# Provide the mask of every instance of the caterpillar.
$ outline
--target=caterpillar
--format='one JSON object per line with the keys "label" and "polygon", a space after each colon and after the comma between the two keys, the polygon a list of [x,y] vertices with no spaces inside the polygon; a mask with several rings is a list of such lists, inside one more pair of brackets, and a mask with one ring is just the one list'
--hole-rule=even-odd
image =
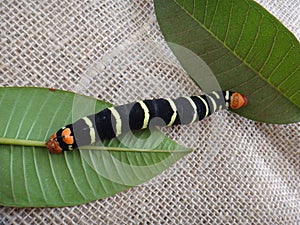
{"label": "caterpillar", "polygon": [[83,117],[72,124],[66,125],[53,134],[46,143],[46,146],[51,153],[59,153],[66,151],[77,149],[81,146],[90,145],[98,141],[113,138],[131,130],[135,130],[144,129],[155,126],[171,126],[181,124],[188,124],[201,120],[215,112],[222,109],[237,109],[246,105],[248,101],[246,96],[236,92],[226,91],[215,91],[209,94],[187,97],[180,97],[176,99],[164,98],[140,101],[114,107],[107,108],[97,113]]}

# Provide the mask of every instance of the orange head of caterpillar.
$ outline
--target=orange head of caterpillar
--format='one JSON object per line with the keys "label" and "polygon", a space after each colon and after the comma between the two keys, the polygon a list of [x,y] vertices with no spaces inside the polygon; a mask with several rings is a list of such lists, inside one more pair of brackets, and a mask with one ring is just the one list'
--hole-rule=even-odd
{"label": "orange head of caterpillar", "polygon": [[237,92],[233,92],[231,96],[230,103],[230,108],[234,109],[238,109],[247,105],[248,101],[247,97]]}
{"label": "orange head of caterpillar", "polygon": [[56,133],[54,133],[54,135],[53,133],[47,142],[46,141],[46,146],[50,153],[58,154],[62,152],[63,150],[60,146],[58,141],[57,138]]}
{"label": "orange head of caterpillar", "polygon": [[57,133],[52,134],[48,141],[46,142],[46,146],[50,153],[58,154],[65,150],[65,149],[62,148],[60,143],[62,143],[67,146],[69,146],[73,144],[74,142],[74,138],[71,134],[71,132],[70,128],[63,128],[61,132],[61,135],[58,136]]}

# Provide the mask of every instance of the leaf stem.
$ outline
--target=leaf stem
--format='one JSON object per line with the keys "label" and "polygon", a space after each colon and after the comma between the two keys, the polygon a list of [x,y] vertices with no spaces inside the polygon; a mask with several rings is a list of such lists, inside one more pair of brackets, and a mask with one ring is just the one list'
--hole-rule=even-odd
{"label": "leaf stem", "polygon": [[[133,152],[160,153],[187,153],[192,152],[192,149],[188,148],[189,149],[176,149],[172,150],[162,149],[147,149],[133,148],[127,147],[129,148],[124,147],[120,147],[100,146],[83,146],[79,148],[81,149],[79,150],[88,150],[109,151],[129,152]],[[42,147],[46,148],[45,142],[41,141],[27,140],[8,138],[6,138],[0,137],[0,145],[16,145],[21,146]]]}
{"label": "leaf stem", "polygon": [[6,138],[0,137],[0,144],[7,145],[18,145],[25,146],[42,147],[46,147],[45,144],[45,142],[41,141],[25,140],[20,139]]}

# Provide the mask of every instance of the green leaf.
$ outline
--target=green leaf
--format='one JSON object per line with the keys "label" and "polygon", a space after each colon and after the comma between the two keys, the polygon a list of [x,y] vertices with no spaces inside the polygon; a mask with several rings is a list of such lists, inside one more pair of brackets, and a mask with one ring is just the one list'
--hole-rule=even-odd
{"label": "green leaf", "polygon": [[252,0],[233,0],[229,1],[221,0],[154,0],[158,22],[167,42],[176,44],[170,44],[171,49],[187,72],[205,92],[213,87],[207,86],[205,74],[193,72],[194,63],[190,63],[191,59],[182,53],[182,49],[175,46],[181,46],[190,50],[203,60],[212,70],[222,89],[236,90],[248,96],[249,102],[248,106],[236,112],[241,115],[254,120],[272,123],[288,123],[300,121],[300,45],[296,38],[274,17]]}
{"label": "green leaf", "polygon": [[[191,151],[175,143],[157,130],[151,131],[147,130],[143,132],[128,133],[121,138],[107,141],[102,144],[118,151],[100,151],[83,149],[79,151],[74,151],[56,155],[50,154],[45,147],[7,145],[0,145],[0,205],[19,207],[44,207],[49,206],[54,207],[75,205],[110,196],[146,181],[164,170]],[[0,137],[24,140],[44,141],[59,128],[85,115],[93,113],[111,105],[110,104],[87,97],[64,91],[55,91],[39,88],[0,88]],[[132,148],[132,152],[122,152],[123,148],[128,149]],[[140,150],[147,152],[135,152]]]}

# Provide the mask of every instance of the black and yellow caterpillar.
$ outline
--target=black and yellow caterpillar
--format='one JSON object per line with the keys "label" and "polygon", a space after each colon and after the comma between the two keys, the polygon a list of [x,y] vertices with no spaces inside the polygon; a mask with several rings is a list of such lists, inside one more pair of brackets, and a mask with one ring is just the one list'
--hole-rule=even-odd
{"label": "black and yellow caterpillar", "polygon": [[59,153],[79,148],[81,146],[90,145],[98,141],[113,138],[123,133],[134,130],[144,129],[155,126],[170,126],[180,124],[188,124],[199,121],[217,111],[218,110],[231,108],[236,109],[243,107],[247,104],[247,98],[240,93],[228,91],[218,91],[205,95],[186,97],[182,97],[175,99],[164,98],[149,100],[145,100],[131,103],[114,107],[107,108],[95,114],[84,117],[71,124],[65,126],[52,135],[46,143],[47,147],[51,153]]}

